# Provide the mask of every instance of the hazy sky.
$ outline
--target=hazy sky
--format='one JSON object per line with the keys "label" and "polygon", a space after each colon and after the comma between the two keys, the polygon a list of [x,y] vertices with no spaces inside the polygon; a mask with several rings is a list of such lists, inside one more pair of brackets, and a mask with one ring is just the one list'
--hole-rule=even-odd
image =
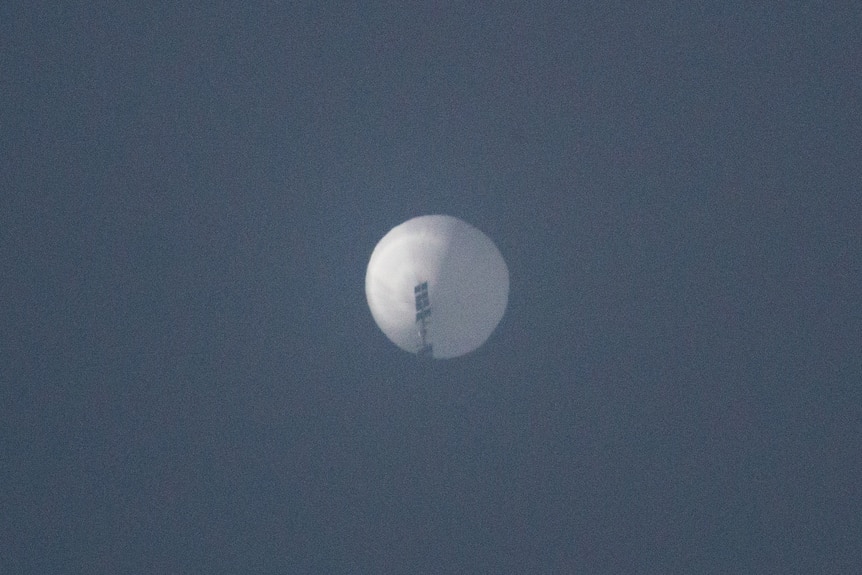
{"label": "hazy sky", "polygon": [[[850,573],[862,570],[862,12],[849,1],[755,6],[750,2],[334,3],[152,3],[129,9],[115,3],[7,3],[0,19],[0,573]],[[423,362],[393,346],[375,325],[364,299],[364,270],[376,241],[401,221],[427,213],[448,213],[475,225],[496,242],[512,275],[509,308],[497,331],[479,351],[455,360]]]}

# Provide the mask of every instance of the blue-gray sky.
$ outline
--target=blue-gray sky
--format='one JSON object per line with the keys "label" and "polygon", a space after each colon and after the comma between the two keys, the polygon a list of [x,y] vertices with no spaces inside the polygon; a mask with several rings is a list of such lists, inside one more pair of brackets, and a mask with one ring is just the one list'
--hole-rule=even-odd
{"label": "blue-gray sky", "polygon": [[[0,8],[0,330],[0,570],[4,573],[571,573],[848,573],[862,570],[862,149],[862,13],[856,1],[755,6],[748,2],[348,3],[210,3],[200,8],[160,2],[132,8],[113,3],[27,2]],[[463,218],[493,238],[510,265],[510,307],[496,333],[478,352],[453,361],[424,363],[394,347],[376,327],[364,301],[364,267],[377,240],[406,218],[440,212]]]}

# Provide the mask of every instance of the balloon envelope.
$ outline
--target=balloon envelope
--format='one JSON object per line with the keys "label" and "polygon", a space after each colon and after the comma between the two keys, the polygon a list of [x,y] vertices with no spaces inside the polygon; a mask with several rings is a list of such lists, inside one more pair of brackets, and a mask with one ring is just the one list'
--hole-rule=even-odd
{"label": "balloon envelope", "polygon": [[394,228],[381,239],[371,255],[366,274],[366,294],[370,310],[377,324],[391,341],[406,351],[429,354],[436,358],[452,358],[473,351],[484,343],[499,323],[507,306],[509,283],[508,269],[499,251],[490,239],[474,227],[454,217],[442,215],[431,215],[414,218]]}

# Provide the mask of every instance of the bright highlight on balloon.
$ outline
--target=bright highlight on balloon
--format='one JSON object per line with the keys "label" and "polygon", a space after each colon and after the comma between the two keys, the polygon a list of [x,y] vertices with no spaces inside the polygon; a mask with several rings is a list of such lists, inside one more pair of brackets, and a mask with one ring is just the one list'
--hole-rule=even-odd
{"label": "bright highlight on balloon", "polygon": [[473,351],[485,342],[503,317],[508,301],[509,280],[508,269],[499,251],[490,239],[474,227],[454,217],[442,215],[419,216],[395,227],[382,238],[371,255],[366,274],[366,294],[369,307],[376,323],[391,341],[406,351],[436,358],[453,358]]}

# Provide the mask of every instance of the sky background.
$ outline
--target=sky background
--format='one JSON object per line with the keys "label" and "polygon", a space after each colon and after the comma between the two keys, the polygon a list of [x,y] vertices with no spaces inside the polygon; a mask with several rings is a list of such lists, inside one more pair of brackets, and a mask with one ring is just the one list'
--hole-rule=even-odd
{"label": "sky background", "polygon": [[[198,6],[174,3],[6,2],[0,12],[0,573],[853,573],[862,570],[862,33],[860,4],[849,1],[759,4],[748,2],[211,2]],[[375,244],[390,228],[412,217],[436,212],[460,217],[492,237],[510,266],[509,310],[495,333],[479,351],[455,360],[424,362],[392,345],[374,324],[363,295],[365,267]]]}

